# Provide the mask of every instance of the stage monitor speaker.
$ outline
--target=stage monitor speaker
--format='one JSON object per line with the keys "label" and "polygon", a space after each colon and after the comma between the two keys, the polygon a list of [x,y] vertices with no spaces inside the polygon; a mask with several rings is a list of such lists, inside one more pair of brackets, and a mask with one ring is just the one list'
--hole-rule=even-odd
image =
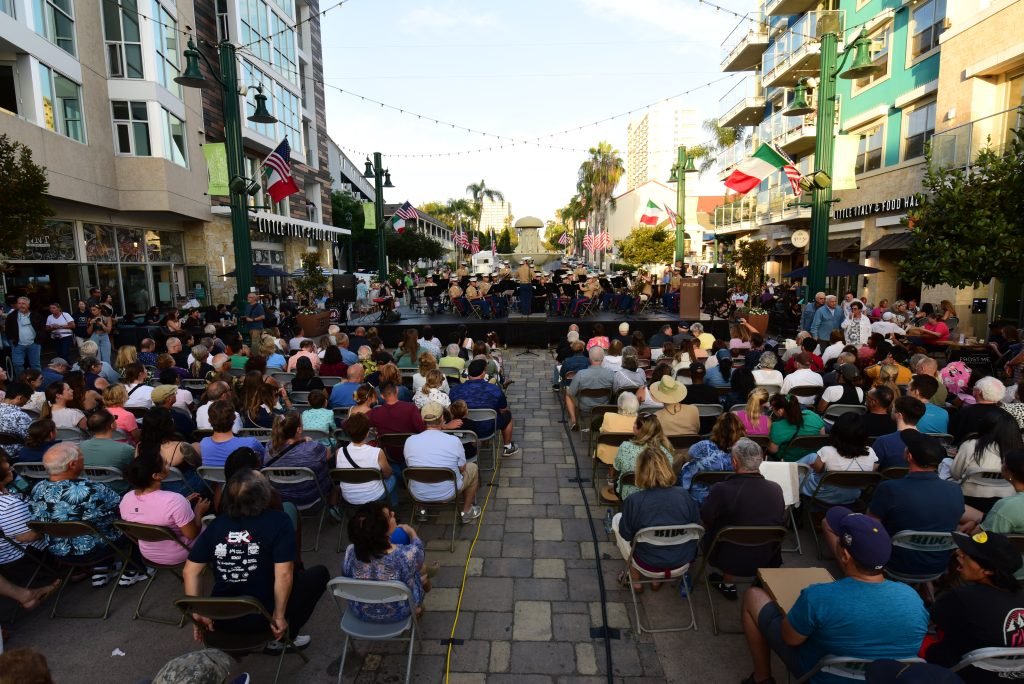
{"label": "stage monitor speaker", "polygon": [[333,275],[334,300],[346,302],[354,302],[356,299],[356,276],[352,274]]}
{"label": "stage monitor speaker", "polygon": [[704,275],[703,284],[703,297],[705,301],[721,301],[726,299],[727,295],[727,274],[719,272],[710,272]]}
{"label": "stage monitor speaker", "polygon": [[392,310],[386,313],[385,322],[390,323],[395,323],[400,321],[402,317],[401,313],[396,310]]}

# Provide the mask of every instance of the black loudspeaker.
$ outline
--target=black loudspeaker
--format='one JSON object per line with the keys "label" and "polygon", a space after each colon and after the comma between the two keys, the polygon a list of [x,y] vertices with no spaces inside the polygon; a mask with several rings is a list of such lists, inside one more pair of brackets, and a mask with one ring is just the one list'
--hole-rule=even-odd
{"label": "black loudspeaker", "polygon": [[334,300],[346,302],[354,302],[356,299],[356,276],[352,274],[333,275]]}
{"label": "black loudspeaker", "polygon": [[727,274],[720,272],[710,272],[704,275],[703,284],[703,299],[706,301],[721,301],[726,299],[727,295]]}
{"label": "black loudspeaker", "polygon": [[400,312],[396,310],[392,310],[386,313],[385,322],[389,323],[393,323],[397,322],[401,320],[402,316]]}

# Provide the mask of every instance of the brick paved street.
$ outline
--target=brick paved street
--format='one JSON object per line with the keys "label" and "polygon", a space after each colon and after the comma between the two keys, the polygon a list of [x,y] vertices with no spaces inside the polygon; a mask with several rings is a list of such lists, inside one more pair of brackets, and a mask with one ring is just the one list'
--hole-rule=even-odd
{"label": "brick paved street", "polygon": [[[434,522],[417,526],[428,547],[427,562],[439,561],[441,568],[425,601],[422,641],[414,660],[414,682],[443,682],[448,639],[455,619],[464,569],[467,575],[451,659],[451,682],[536,683],[604,682],[607,669],[603,639],[591,637],[591,628],[601,626],[601,603],[590,527],[575,473],[555,394],[550,389],[550,356],[516,358],[512,348],[505,353],[512,384],[507,394],[516,420],[515,438],[521,447],[520,456],[503,460],[468,567],[465,562],[477,525],[459,526],[455,552],[449,554],[450,526]],[[130,619],[141,590],[138,586],[116,593],[114,612],[107,621],[49,620],[48,609],[20,619],[8,647],[32,645],[45,651],[58,683],[98,681],[134,682],[153,675],[168,658],[195,647],[190,630]],[[603,530],[604,507],[595,506],[592,484],[585,485],[598,533],[609,626],[620,630],[620,638],[610,641],[615,682],[737,682],[749,673],[749,660],[741,635],[712,635],[706,592],[698,590],[694,598],[700,630],[635,639],[630,593],[614,583],[624,561]],[[334,682],[342,642],[334,602],[325,595],[304,631],[313,636],[308,666],[289,656],[281,681]],[[349,654],[344,681],[363,684],[401,681],[406,661],[402,644],[361,644]],[[647,592],[641,597],[648,617],[660,625],[689,616],[676,589],[667,586],[658,593]],[[303,553],[305,564],[322,563],[338,575],[341,559],[334,551],[338,526],[326,525],[318,553]],[[255,682],[272,682],[274,659],[252,654],[237,667],[253,674]],[[170,576],[163,576],[147,598],[149,610],[164,608],[179,592]],[[736,607],[715,594],[724,629],[738,629]],[[86,606],[98,605],[101,593],[81,583],[70,588],[71,599],[84,599]],[[786,565],[813,565],[813,544],[805,534],[805,555],[785,554]],[[584,478],[591,477],[585,441],[573,434]],[[487,496],[490,471],[483,472],[480,502]],[[124,650],[125,657],[111,657],[114,648]],[[409,520],[409,508],[402,507],[401,517]]]}

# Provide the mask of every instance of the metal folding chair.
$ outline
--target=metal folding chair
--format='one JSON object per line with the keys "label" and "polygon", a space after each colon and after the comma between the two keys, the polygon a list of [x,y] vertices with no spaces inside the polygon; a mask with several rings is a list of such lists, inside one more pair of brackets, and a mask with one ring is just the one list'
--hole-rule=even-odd
{"label": "metal folding chair", "polygon": [[1005,496],[1012,496],[1014,492],[1013,486],[1004,478],[1000,470],[973,470],[968,473],[962,482],[962,486],[969,483],[977,487],[983,488],[985,494],[977,498],[991,498]]}
{"label": "metal folding chair", "polygon": [[[691,563],[657,573],[653,573],[638,566],[634,561],[637,544],[649,544],[655,546],[672,546],[695,542],[699,544],[705,529],[697,524],[676,525],[648,527],[637,531],[630,544],[630,552],[626,562],[626,574],[629,581],[629,589],[633,603],[638,635],[642,635],[645,631],[649,633],[696,630],[697,623],[692,601],[692,591],[687,591],[686,598],[691,617],[690,623],[681,627],[654,628],[644,625],[640,618],[638,598],[633,584],[650,584],[654,583],[683,581]],[[642,579],[637,580],[632,578],[631,569],[637,569]]]}
{"label": "metal folding chair", "polygon": [[[119,521],[114,523],[117,528],[137,545],[141,542],[174,542],[186,551],[190,550],[170,528],[162,526],[123,521]],[[185,563],[169,565],[155,562],[143,555],[148,565],[156,569],[147,582],[136,606],[133,618],[165,624],[177,625],[179,628],[184,625],[185,618],[183,614],[179,620],[148,616],[142,613],[143,602],[156,577],[164,570],[171,572],[179,581],[183,582],[183,578],[179,570]]]}
{"label": "metal folding chair", "polygon": [[484,467],[478,453],[478,461],[482,464],[478,467],[482,470],[492,470],[496,467],[502,447],[502,438],[497,426],[498,411],[485,408],[470,408],[465,417],[475,425],[490,422],[493,426],[493,430],[488,436],[477,433],[478,445],[481,452],[485,444],[490,443],[492,454],[492,460],[490,467]]}
{"label": "metal folding chair", "polygon": [[335,376],[320,376],[320,379],[325,389],[333,388],[333,386],[344,382],[344,378]]}
{"label": "metal folding chair", "polygon": [[817,499],[819,493],[823,487],[837,487],[862,490],[876,485],[883,479],[880,472],[825,471],[811,497],[806,501],[805,516],[814,538],[819,559],[823,559],[820,537],[813,518],[816,505],[827,509],[834,505]]}
{"label": "metal folding chair", "polygon": [[49,478],[49,474],[42,462],[26,462],[17,463],[13,465],[14,471],[19,475],[27,479],[36,480],[43,480]]}
{"label": "metal folding chair", "polygon": [[[912,551],[933,554],[942,554],[946,557],[957,548],[950,532],[937,532],[904,530],[892,536],[891,540],[893,548],[900,548]],[[937,580],[947,572],[945,562],[940,571],[921,575],[915,575],[897,572],[887,567],[883,569],[886,576],[897,581],[912,585],[918,585]]]}
{"label": "metal folding chair", "polygon": [[836,404],[830,404],[826,409],[823,415],[823,419],[833,421],[841,415],[848,413],[854,413],[858,415],[863,415],[868,411],[864,405]]}
{"label": "metal folding chair", "polygon": [[601,446],[606,446],[613,447],[617,450],[620,445],[633,438],[633,434],[631,433],[598,433],[597,440],[591,453],[592,461],[592,481],[596,494],[600,495],[601,490],[600,483],[598,476],[598,470],[601,466],[614,467],[614,457],[609,461],[598,457],[598,452]]}
{"label": "metal folding chair", "polygon": [[[459,518],[457,475],[449,468],[421,467],[406,467],[402,472],[403,477],[413,505],[412,514],[416,514],[417,510],[426,511],[439,508],[443,509],[451,505],[453,513],[452,534],[451,539],[450,552],[454,552],[455,539]],[[451,483],[453,495],[443,500],[427,501],[421,500],[416,497],[411,486],[413,482],[420,484],[432,484]]]}
{"label": "metal folding chair", "polygon": [[[805,684],[811,682],[816,675],[820,673],[829,674],[846,679],[861,681],[865,681],[865,671],[868,665],[873,661],[859,658],[835,656],[829,655],[819,660],[812,669],[796,680],[795,684]],[[915,657],[911,658],[898,659],[898,662],[910,664],[926,662],[923,660]]]}
{"label": "metal folding chair", "polygon": [[1000,677],[1004,674],[1011,679],[1018,676],[1024,669],[1024,648],[1011,648],[991,647],[978,649],[965,654],[957,664],[951,668],[952,672],[959,672],[968,667],[973,667],[988,672],[996,673]]}
{"label": "metal folding chair", "polygon": [[305,467],[272,466],[263,468],[260,472],[274,485],[293,485],[313,482],[318,492],[318,500],[298,508],[300,516],[304,513],[319,510],[320,514],[312,551],[318,551],[319,545],[319,540],[327,510],[328,502],[327,493],[321,489],[316,474],[311,468]]}
{"label": "metal folding chair", "polygon": [[[339,486],[341,498],[344,503],[342,509],[348,514],[358,506],[347,501],[344,496],[344,489],[340,486],[344,484],[356,485],[374,482],[380,482],[384,493],[382,498],[387,498],[388,494],[385,480],[381,471],[373,468],[332,468],[329,473],[334,485]],[[339,532],[336,552],[341,553],[345,527],[339,524]]]}
{"label": "metal folding chair", "polygon": [[60,427],[56,429],[56,440],[62,442],[69,442],[79,444],[84,440],[88,439],[88,435],[77,428]]}
{"label": "metal folding chair", "polygon": [[238,432],[238,437],[251,437],[256,439],[263,444],[267,443],[271,440],[272,434],[272,430],[268,428],[244,428]]}

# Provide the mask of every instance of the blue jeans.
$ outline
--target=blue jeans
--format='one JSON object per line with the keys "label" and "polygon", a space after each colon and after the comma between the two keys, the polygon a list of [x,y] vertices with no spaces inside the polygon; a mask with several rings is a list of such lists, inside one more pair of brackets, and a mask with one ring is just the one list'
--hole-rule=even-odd
{"label": "blue jeans", "polygon": [[74,335],[70,335],[54,339],[57,355],[65,360],[69,360],[69,356],[72,348],[72,343],[74,339]]}
{"label": "blue jeans", "polygon": [[109,363],[112,361],[111,354],[111,343],[109,335],[104,333],[103,334],[95,333],[89,338],[98,345],[98,350],[97,354],[100,360]]}
{"label": "blue jeans", "polygon": [[29,345],[15,344],[12,348],[12,360],[15,376],[20,375],[27,368],[37,369],[41,370],[40,357],[41,348],[39,343],[34,343]]}

